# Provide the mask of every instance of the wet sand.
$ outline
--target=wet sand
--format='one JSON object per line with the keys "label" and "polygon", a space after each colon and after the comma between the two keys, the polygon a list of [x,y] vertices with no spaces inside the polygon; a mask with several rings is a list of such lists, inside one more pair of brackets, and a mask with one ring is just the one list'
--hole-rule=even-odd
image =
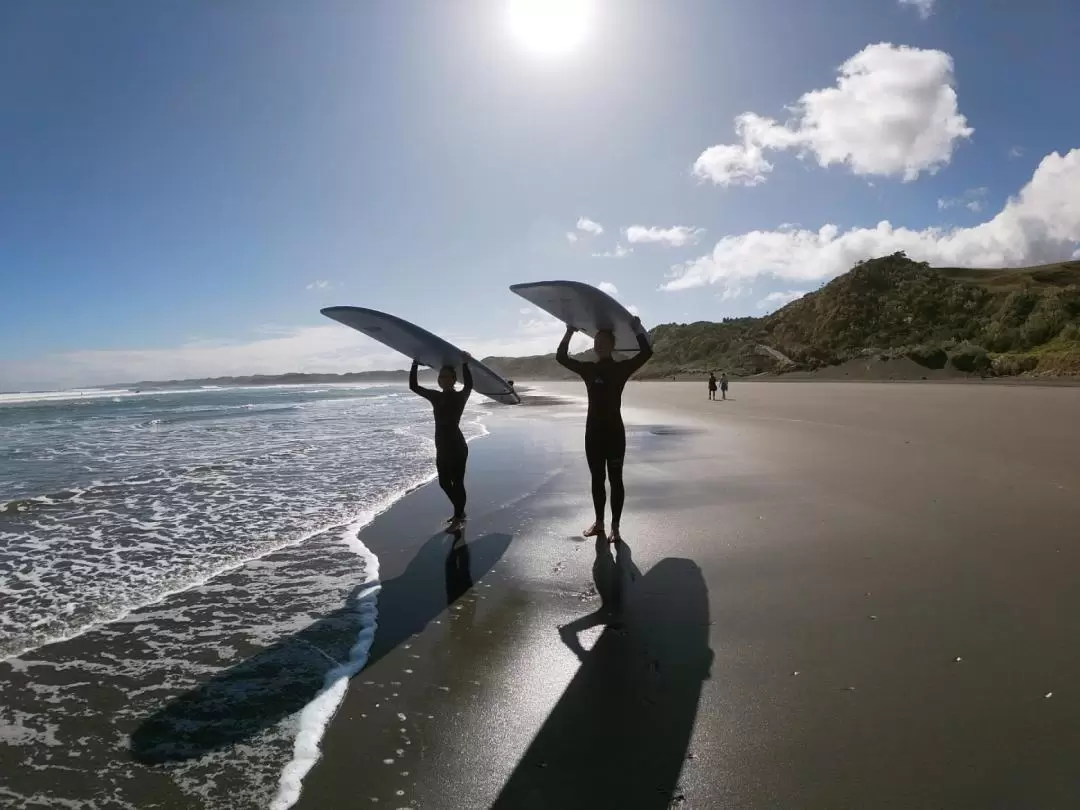
{"label": "wet sand", "polygon": [[[733,384],[729,402],[708,402],[703,384],[631,383],[625,397],[629,436],[625,548],[612,551],[574,537],[591,518],[578,415],[522,422],[498,450],[499,425],[473,448],[469,477],[504,485],[487,494],[474,483],[468,532],[459,544],[430,530],[446,509],[441,493],[429,486],[407,497],[360,534],[395,587],[382,599],[372,663],[356,679],[324,739],[324,754],[306,782],[298,807],[414,808],[1027,807],[1075,807],[1080,787],[1075,765],[1080,753],[1080,589],[1076,588],[1080,515],[1080,389],[939,385]],[[525,498],[512,495],[528,463],[539,475]],[[580,386],[544,383],[545,391],[580,393]]]}

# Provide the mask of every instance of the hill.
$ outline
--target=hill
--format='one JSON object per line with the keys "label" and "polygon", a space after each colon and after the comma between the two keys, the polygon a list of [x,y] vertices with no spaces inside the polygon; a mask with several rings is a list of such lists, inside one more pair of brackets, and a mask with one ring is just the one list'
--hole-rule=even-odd
{"label": "hill", "polygon": [[[743,376],[771,372],[814,371],[861,358],[908,359],[920,368],[966,374],[1080,374],[1080,260],[1003,271],[931,267],[899,253],[860,263],[825,286],[764,317],[728,319],[719,323],[665,324],[650,330],[656,357],[640,372],[642,377],[705,373],[712,368]],[[569,375],[548,356],[525,358],[488,358],[484,361],[510,378],[565,378]]]}

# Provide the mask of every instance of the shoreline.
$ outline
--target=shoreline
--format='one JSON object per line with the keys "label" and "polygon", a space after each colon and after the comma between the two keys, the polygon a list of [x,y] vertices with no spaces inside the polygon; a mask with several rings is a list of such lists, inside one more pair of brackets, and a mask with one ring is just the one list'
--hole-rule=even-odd
{"label": "shoreline", "polygon": [[[302,758],[326,680],[327,664],[334,657],[348,670],[358,666],[357,636],[369,631],[362,592],[353,591],[337,610],[326,604],[340,578],[358,577],[364,590],[378,569],[354,536],[362,528],[435,480],[433,454],[417,478],[362,510],[169,591],[124,612],[7,656],[0,664],[0,680],[7,704],[0,713],[0,756],[21,756],[27,767],[0,777],[0,797],[13,807],[36,806],[43,801],[85,801],[107,789],[138,806],[215,806],[214,795],[236,807],[266,807],[283,774],[288,782],[298,753]],[[267,724],[252,730],[240,712],[244,701],[229,699],[227,672],[241,673],[233,685],[246,683],[244,665],[261,661],[282,667],[282,676],[266,706]],[[488,436],[492,410],[481,404],[466,414],[468,442]],[[275,703],[308,711],[307,735],[292,733]],[[56,781],[53,766],[67,759],[87,770],[86,779]],[[197,723],[185,733],[172,734],[186,722],[185,711],[213,706],[221,721],[206,728],[207,715],[190,717]],[[288,570],[297,585],[267,601],[275,570]],[[306,615],[314,622],[292,638],[277,634]],[[200,722],[204,732],[220,735],[220,743],[207,747],[196,740]],[[65,705],[69,716],[85,715],[72,725],[56,715]],[[91,732],[77,740],[69,737],[75,727]],[[254,730],[250,745],[232,746]],[[118,752],[108,740],[128,740]],[[274,771],[274,751],[286,754]],[[62,740],[65,750],[58,755],[50,750]],[[200,691],[225,685],[225,692]],[[194,687],[186,692],[177,688],[187,682]],[[305,595],[304,580],[313,586]]]}
{"label": "shoreline", "polygon": [[[216,579],[211,585],[54,647],[7,678],[13,700],[27,678],[116,720],[101,728],[89,712],[81,721],[93,738],[121,739],[128,748],[56,752],[85,774],[109,765],[111,795],[140,807],[266,807],[277,794],[283,763],[310,753],[311,734],[298,747],[296,722],[325,687],[327,672],[351,659],[365,626],[357,604],[371,578],[344,541],[358,541],[379,560],[378,624],[366,660],[319,736],[320,756],[303,781],[296,808],[409,808],[690,807],[983,806],[1003,802],[1068,807],[1080,745],[1080,697],[1070,692],[1080,661],[1070,642],[1080,601],[1073,582],[1080,552],[1071,538],[1080,520],[1080,436],[1074,428],[1080,392],[1062,387],[880,386],[755,386],[735,380],[726,403],[679,383],[626,386],[627,500],[622,547],[595,544],[579,536],[591,517],[588,474],[583,456],[584,390],[580,383],[521,382],[525,405],[484,408],[485,441],[470,444],[468,526],[459,540],[441,530],[449,504],[431,480],[412,489],[347,539],[332,531]],[[234,600],[290,623],[289,629],[246,641],[227,659],[167,637],[185,626],[202,635]],[[281,566],[313,581],[344,576],[341,599],[316,604],[250,588],[260,566]],[[114,671],[117,649],[136,662],[159,660],[163,674],[136,698],[111,690],[93,673]],[[32,795],[43,776],[26,767],[0,776],[0,797]],[[198,682],[184,693],[160,692],[180,666],[197,666]],[[274,768],[243,753],[271,739],[284,756]],[[64,794],[91,796],[91,777],[70,778]],[[139,630],[165,614],[163,639]],[[183,774],[191,786],[178,790],[172,775]],[[185,717],[200,723],[183,733]]]}
{"label": "shoreline", "polygon": [[[1066,689],[1080,663],[1064,644],[1080,602],[1069,574],[1080,562],[1069,528],[1080,522],[1080,478],[1072,462],[1080,436],[1061,446],[1060,427],[1080,403],[1070,389],[995,388],[992,397],[969,387],[762,387],[751,397],[735,383],[728,403],[686,398],[683,385],[631,385],[624,396],[628,431],[626,542],[630,563],[579,538],[591,510],[577,417],[549,420],[566,426],[555,474],[531,493],[470,519],[468,588],[446,586],[462,570],[456,550],[420,529],[438,509],[438,492],[422,490],[360,535],[366,544],[387,547],[388,564],[414,572],[381,617],[399,613],[379,658],[357,676],[324,738],[323,756],[309,776],[297,807],[515,808],[629,806],[658,810],[679,802],[691,807],[981,806],[1004,800],[1058,808],[1074,789],[1073,764],[1080,751],[1080,701]],[[1047,422],[1023,433],[1027,456],[1011,444],[980,446],[986,419],[1011,421],[1014,397],[1043,401]],[[981,400],[986,407],[973,436],[957,430],[961,403]],[[832,414],[831,422],[787,418],[784,410],[823,407]],[[540,382],[540,394],[581,396],[581,384]],[[623,622],[611,621],[611,583],[622,581],[615,603]],[[943,443],[917,433],[942,422]]]}

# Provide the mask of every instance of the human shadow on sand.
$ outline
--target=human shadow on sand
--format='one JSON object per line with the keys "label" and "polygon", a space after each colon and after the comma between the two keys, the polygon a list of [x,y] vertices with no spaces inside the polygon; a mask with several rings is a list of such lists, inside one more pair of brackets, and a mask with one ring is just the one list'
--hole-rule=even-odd
{"label": "human shadow on sand", "polygon": [[[185,761],[246,741],[304,707],[323,689],[327,673],[347,661],[360,633],[372,623],[370,597],[365,595],[367,584],[353,590],[343,607],[180,696],[143,721],[131,736],[131,752],[135,760],[150,764]],[[512,540],[509,534],[487,534],[467,544],[460,532],[452,535],[440,533],[427,541],[399,576],[383,582],[377,597],[377,630],[368,653],[368,667],[424,628],[444,610],[463,596],[500,559]]]}
{"label": "human shadow on sand", "polygon": [[[592,574],[602,602],[601,609],[560,629],[560,637],[581,658],[581,667],[522,758],[494,804],[493,810],[528,810],[608,807],[665,810],[680,800],[679,780],[692,734],[703,682],[709,677],[713,655],[709,645],[708,593],[699,567],[690,560],[667,557],[642,576],[634,564],[628,544],[599,542]],[[582,631],[603,624],[605,629],[590,650],[585,650],[578,637]]]}

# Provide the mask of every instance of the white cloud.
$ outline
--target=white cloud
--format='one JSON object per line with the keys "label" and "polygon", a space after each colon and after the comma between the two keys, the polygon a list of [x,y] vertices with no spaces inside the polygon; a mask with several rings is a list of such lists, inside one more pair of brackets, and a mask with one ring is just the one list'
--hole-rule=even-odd
{"label": "white cloud", "polygon": [[703,228],[696,228],[689,226],[675,226],[666,228],[653,226],[632,225],[624,229],[624,233],[628,242],[633,243],[661,243],[675,247],[696,244],[705,232]]}
{"label": "white cloud", "polygon": [[1010,148],[1007,154],[1010,159],[1016,159],[1022,157],[1024,153],[1024,149],[1019,146],[1014,146]]}
{"label": "white cloud", "polygon": [[971,227],[950,229],[935,227],[919,230],[897,227],[884,220],[872,228],[854,228],[841,232],[837,225],[827,224],[815,232],[807,229],[755,231],[720,239],[710,254],[675,267],[662,289],[678,290],[719,283],[730,289],[764,275],[801,282],[829,279],[847,271],[857,261],[903,250],[912,258],[939,266],[994,267],[1019,266],[1057,261],[1069,256],[1080,241],[1080,151],[1076,148],[1063,156],[1053,152],[1042,160],[1028,184],[991,219]]}
{"label": "white cloud", "polygon": [[591,235],[599,235],[603,233],[604,229],[600,224],[586,217],[580,217],[576,224],[578,230]]}
{"label": "white cloud", "polygon": [[591,255],[595,258],[607,258],[620,259],[629,256],[634,250],[618,243],[613,250],[600,253],[594,253]]}
{"label": "white cloud", "polygon": [[721,301],[733,300],[741,297],[747,289],[744,286],[736,284],[730,284],[725,286],[724,290],[720,296]]}
{"label": "white cloud", "polygon": [[822,168],[841,163],[858,175],[899,176],[909,182],[924,172],[933,173],[949,162],[956,144],[974,133],[958,110],[953,80],[953,60],[946,52],[880,43],[868,46],[841,65],[835,87],[806,92],[791,109],[796,116],[786,124],[749,112],[737,117],[734,130],[742,143],[713,146],[703,152],[692,167],[696,175],[720,185],[758,185],[774,167],[764,156],[765,150],[797,150],[800,156],[812,154]]}
{"label": "white cloud", "polygon": [[708,148],[694,161],[693,172],[699,177],[711,180],[715,184],[723,186],[739,185],[749,187],[755,186],[765,182],[765,175],[773,170],[773,165],[764,158],[762,148],[758,145],[745,141],[738,145],[716,145]]}
{"label": "white cloud", "polygon": [[807,294],[808,290],[789,290],[785,291],[779,291],[770,293],[756,303],[759,309],[769,309],[780,308],[789,303],[802,297]]}
{"label": "white cloud", "polygon": [[573,243],[577,242],[579,238],[577,234],[573,232],[566,232],[566,237],[569,242]]}
{"label": "white cloud", "polygon": [[311,290],[325,290],[331,288],[331,283],[326,280],[316,280],[306,286],[306,289]]}
{"label": "white cloud", "polygon": [[606,281],[602,281],[596,285],[598,289],[612,296],[618,295],[618,289],[613,283]]}
{"label": "white cloud", "polygon": [[631,314],[636,316],[640,316],[640,311],[638,307],[634,304],[630,304],[625,307]]}
{"label": "white cloud", "polygon": [[962,206],[975,213],[982,211],[988,190],[986,187],[967,189],[963,194],[955,198],[942,198],[938,199],[937,203],[939,210]]}
{"label": "white cloud", "polygon": [[899,0],[900,5],[903,5],[915,7],[921,19],[926,20],[931,16],[935,4],[935,0]]}

